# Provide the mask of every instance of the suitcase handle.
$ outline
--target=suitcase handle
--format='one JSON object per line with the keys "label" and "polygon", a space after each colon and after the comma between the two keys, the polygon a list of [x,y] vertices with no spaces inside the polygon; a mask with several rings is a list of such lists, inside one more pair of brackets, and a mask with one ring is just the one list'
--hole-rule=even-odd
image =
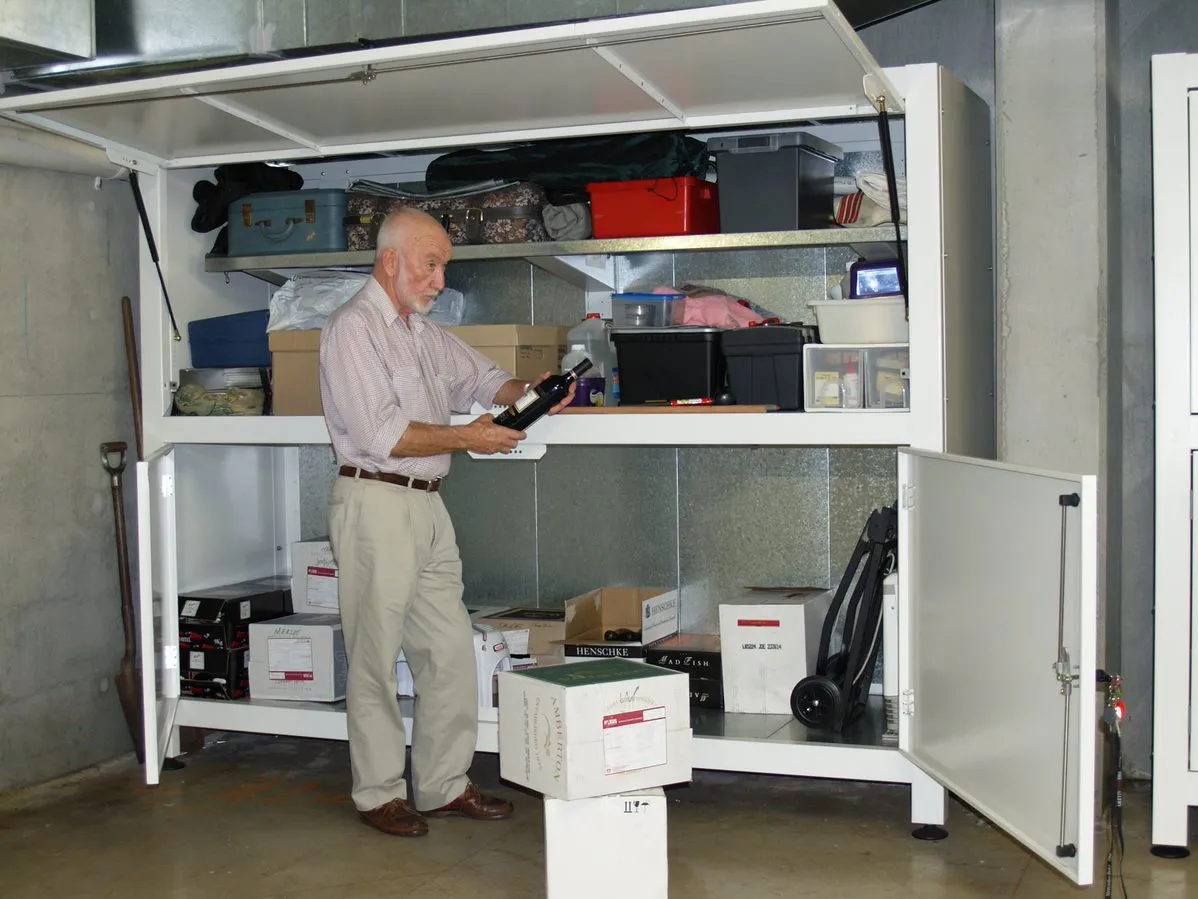
{"label": "suitcase handle", "polygon": [[295,226],[303,222],[303,219],[297,218],[290,218],[286,220],[286,227],[281,231],[272,233],[264,230],[274,224],[272,219],[258,221],[254,223],[254,227],[258,228],[261,232],[261,236],[266,240],[273,242],[283,242],[293,233]]}

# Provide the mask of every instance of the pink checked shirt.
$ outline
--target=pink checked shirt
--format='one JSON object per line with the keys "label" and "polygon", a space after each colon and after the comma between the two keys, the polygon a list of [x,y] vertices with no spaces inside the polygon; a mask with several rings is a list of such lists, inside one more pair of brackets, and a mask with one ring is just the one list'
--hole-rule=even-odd
{"label": "pink checked shirt", "polygon": [[407,327],[380,284],[372,277],[363,289],[328,318],[320,339],[320,384],[324,415],[338,464],[426,479],[446,476],[450,468],[450,454],[419,458],[397,458],[389,455],[411,422],[448,426],[451,412],[468,412],[473,400],[489,408],[499,388],[512,377],[489,359],[417,313],[410,314]]}

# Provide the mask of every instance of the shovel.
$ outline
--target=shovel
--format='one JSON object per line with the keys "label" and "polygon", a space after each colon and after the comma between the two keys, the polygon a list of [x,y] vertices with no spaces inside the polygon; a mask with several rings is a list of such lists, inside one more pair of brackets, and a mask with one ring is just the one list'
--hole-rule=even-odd
{"label": "shovel", "polygon": [[117,692],[138,761],[144,762],[140,679],[134,666],[135,640],[135,626],[132,599],[128,550],[122,492],[122,475],[126,467],[125,456],[127,445],[123,442],[103,443],[100,448],[103,465],[111,480],[120,589],[121,615],[124,634],[124,650],[116,680]]}

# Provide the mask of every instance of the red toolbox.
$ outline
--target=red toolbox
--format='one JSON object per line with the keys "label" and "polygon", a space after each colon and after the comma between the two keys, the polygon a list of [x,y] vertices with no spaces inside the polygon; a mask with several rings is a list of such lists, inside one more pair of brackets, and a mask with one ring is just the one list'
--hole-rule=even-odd
{"label": "red toolbox", "polygon": [[717,184],[690,176],[632,181],[592,183],[586,186],[591,199],[592,228],[594,239],[720,233],[720,218]]}

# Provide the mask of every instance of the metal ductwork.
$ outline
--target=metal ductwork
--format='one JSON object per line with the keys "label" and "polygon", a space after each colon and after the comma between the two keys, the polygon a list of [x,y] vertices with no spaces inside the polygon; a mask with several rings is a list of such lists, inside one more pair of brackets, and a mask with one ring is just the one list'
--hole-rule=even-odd
{"label": "metal ductwork", "polygon": [[15,68],[71,60],[89,60],[95,55],[95,19],[94,0],[0,0],[0,68]]}

